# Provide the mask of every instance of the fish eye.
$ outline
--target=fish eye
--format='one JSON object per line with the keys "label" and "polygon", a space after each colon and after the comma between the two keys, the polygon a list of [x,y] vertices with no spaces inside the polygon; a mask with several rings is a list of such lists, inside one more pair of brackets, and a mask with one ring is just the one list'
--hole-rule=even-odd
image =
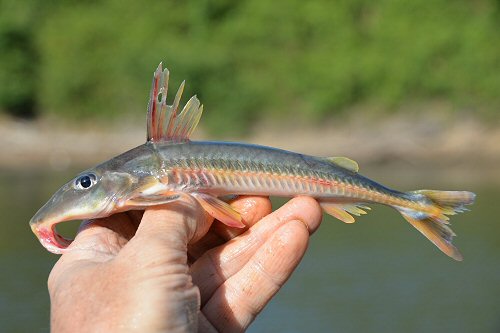
{"label": "fish eye", "polygon": [[97,179],[95,175],[91,173],[90,174],[86,174],[81,176],[78,178],[77,179],[75,183],[77,189],[87,189],[91,187],[96,183]]}

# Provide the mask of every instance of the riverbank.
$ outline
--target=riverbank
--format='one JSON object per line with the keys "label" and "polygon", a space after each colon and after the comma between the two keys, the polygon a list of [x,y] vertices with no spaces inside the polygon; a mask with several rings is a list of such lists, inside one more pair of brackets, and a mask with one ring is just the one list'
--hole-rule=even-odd
{"label": "riverbank", "polygon": [[[361,166],[362,170],[368,167],[390,165],[405,169],[444,169],[451,174],[457,169],[461,175],[465,169],[471,177],[491,177],[500,179],[499,169],[500,161],[500,126],[494,126],[473,118],[452,118],[448,116],[430,115],[396,115],[381,120],[371,119],[367,117],[355,117],[332,120],[315,127],[301,126],[291,123],[268,123],[257,126],[252,135],[245,137],[224,137],[229,141],[241,141],[272,146],[318,156],[347,156],[357,161]],[[64,170],[70,168],[86,168],[143,143],[145,139],[145,131],[143,120],[113,121],[112,125],[62,123],[45,119],[33,122],[2,118],[0,122],[0,169],[41,169]],[[201,129],[196,130],[194,139],[206,140],[212,138]]]}

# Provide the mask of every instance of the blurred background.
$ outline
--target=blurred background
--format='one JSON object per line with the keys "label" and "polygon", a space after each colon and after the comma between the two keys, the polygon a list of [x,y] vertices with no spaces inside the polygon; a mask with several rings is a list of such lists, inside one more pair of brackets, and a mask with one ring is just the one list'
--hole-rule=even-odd
{"label": "blurred background", "polygon": [[185,100],[196,93],[206,108],[195,138],[233,140],[264,144],[314,155],[347,156],[360,162],[362,174],[401,190],[427,188],[472,190],[478,193],[478,200],[472,211],[453,218],[458,244],[466,259],[459,264],[441,254],[396,213],[381,206],[349,227],[328,217],[312,240],[308,254],[288,285],[254,323],[252,332],[450,332],[500,332],[500,227],[498,223],[500,188],[500,0],[417,1],[389,0],[236,1],[222,0],[184,1],[158,1],[100,0],[72,1],[0,0],[0,222],[4,230],[0,235],[0,327],[7,332],[48,332],[49,306],[45,280],[57,256],[49,254],[37,243],[28,226],[29,219],[57,188],[80,171],[144,142],[146,105],[153,71],[160,61],[171,70],[171,88],[186,80]]}

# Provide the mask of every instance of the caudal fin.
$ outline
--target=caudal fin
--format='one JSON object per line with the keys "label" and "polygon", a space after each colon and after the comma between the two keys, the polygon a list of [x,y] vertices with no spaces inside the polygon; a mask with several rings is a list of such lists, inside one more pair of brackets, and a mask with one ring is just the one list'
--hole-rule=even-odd
{"label": "caudal fin", "polygon": [[452,244],[452,240],[455,234],[448,225],[449,215],[454,215],[468,210],[465,206],[474,203],[475,197],[474,193],[466,191],[449,191],[419,190],[407,193],[416,200],[432,207],[434,212],[430,213],[401,207],[396,207],[407,221],[417,229],[443,252],[452,258],[458,261],[463,260],[463,257],[457,248]]}

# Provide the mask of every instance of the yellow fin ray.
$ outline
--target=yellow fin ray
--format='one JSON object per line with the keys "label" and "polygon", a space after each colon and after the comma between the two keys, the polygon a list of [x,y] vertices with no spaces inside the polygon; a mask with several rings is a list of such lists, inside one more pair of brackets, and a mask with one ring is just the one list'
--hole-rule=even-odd
{"label": "yellow fin ray", "polygon": [[320,204],[323,210],[328,214],[346,223],[354,223],[355,219],[352,215],[358,216],[363,215],[368,213],[364,210],[370,210],[370,207],[364,206],[360,204],[352,203],[343,203],[323,201]]}
{"label": "yellow fin ray", "polygon": [[371,210],[371,208],[366,206],[353,204],[348,204],[343,206],[343,209],[351,214],[358,216],[367,214],[368,213],[364,210]]}
{"label": "yellow fin ray", "polygon": [[458,261],[462,261],[463,257],[457,248],[451,243],[455,234],[448,226],[439,219],[428,217],[421,219],[415,218],[413,213],[410,211],[399,210],[406,220],[427,238],[443,252],[452,258]]}

